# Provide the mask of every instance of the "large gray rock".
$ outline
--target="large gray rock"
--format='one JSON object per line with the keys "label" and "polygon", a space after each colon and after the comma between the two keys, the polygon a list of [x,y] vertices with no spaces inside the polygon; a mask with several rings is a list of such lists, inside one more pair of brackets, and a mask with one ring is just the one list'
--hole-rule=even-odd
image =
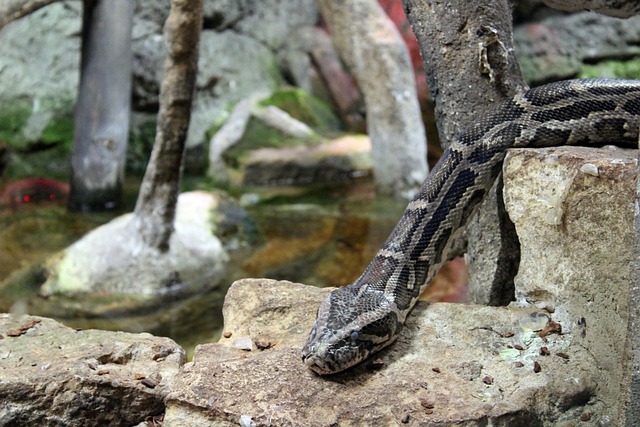
{"label": "large gray rock", "polygon": [[220,241],[213,233],[211,219],[220,201],[210,193],[196,191],[181,194],[178,199],[173,232],[168,252],[162,252],[145,244],[137,232],[134,214],[123,215],[93,230],[72,245],[49,258],[46,282],[41,286],[41,293],[45,295],[101,292],[131,294],[152,297],[168,292],[191,293],[204,289],[210,289],[220,284],[224,276],[228,256]]}
{"label": "large gray rock", "polygon": [[363,93],[367,112],[367,132],[372,142],[372,154],[376,189],[382,194],[408,198],[413,197],[426,177],[428,170],[426,159],[426,137],[416,91],[415,80],[407,47],[395,26],[378,3],[366,0],[346,2],[319,1],[318,5],[332,34],[332,39],[340,55],[348,66]]}
{"label": "large gray rock", "polygon": [[0,134],[4,134],[8,142],[19,145],[40,139],[45,131],[56,123],[66,119],[68,136],[70,136],[71,118],[76,97],[79,77],[81,16],[81,1],[67,1],[50,5],[31,15],[9,24],[0,30],[0,98],[2,102],[0,109]]}
{"label": "large gray rock", "polygon": [[[302,27],[316,25],[318,14],[313,0],[299,0],[290,2],[244,0],[240,1],[205,1],[204,19],[205,29],[202,35],[197,90],[188,141],[188,147],[204,142],[204,132],[225,114],[227,106],[254,92],[269,92],[284,81],[276,59],[277,51],[291,33]],[[3,101],[3,107],[0,111],[0,130],[6,126],[17,129],[21,142],[31,142],[40,140],[43,130],[61,117],[71,118],[76,97],[79,73],[82,2],[78,0],[64,0],[47,6],[8,25],[0,30],[0,97]],[[157,2],[136,1],[133,31],[133,111],[148,112],[158,108],[158,96],[165,53],[162,28],[169,11],[170,1]]]}
{"label": "large gray rock", "polygon": [[632,57],[640,53],[640,16],[635,16],[624,20],[597,14],[593,12],[581,12],[568,15],[553,15],[538,22],[521,25],[514,29],[514,44],[524,79],[533,84],[572,77],[576,75],[584,64],[610,59],[620,59]]}
{"label": "large gray rock", "polygon": [[66,327],[50,319],[28,316],[0,315],[0,426],[41,426],[134,425],[163,412],[163,400],[173,385],[176,373],[185,360],[185,352],[169,338],[154,337],[148,334],[134,334],[93,330],[77,330]]}
{"label": "large gray rock", "polygon": [[311,289],[290,283],[261,280],[243,280],[231,286],[224,307],[226,337],[220,343],[198,346],[192,363],[186,364],[167,400],[166,425],[231,425],[242,421],[247,425],[385,425],[406,423],[410,425],[536,425],[541,426],[634,425],[625,415],[633,389],[630,350],[639,344],[629,342],[629,295],[632,283],[633,190],[638,168],[634,151],[607,148],[596,151],[573,147],[538,150],[512,150],[505,163],[505,200],[522,242],[522,262],[516,285],[517,304],[501,308],[452,304],[418,304],[397,342],[373,361],[328,378],[314,375],[300,362],[300,352],[314,319],[316,307],[329,290]]}

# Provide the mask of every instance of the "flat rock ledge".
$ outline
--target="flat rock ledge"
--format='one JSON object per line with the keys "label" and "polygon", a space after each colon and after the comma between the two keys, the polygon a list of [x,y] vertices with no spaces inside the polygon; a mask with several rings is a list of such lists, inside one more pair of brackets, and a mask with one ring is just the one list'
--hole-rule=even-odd
{"label": "flat rock ledge", "polygon": [[96,330],[77,330],[66,327],[51,319],[32,316],[18,316],[0,313],[0,426],[47,426],[136,425],[164,411],[164,398],[173,385],[173,379],[186,358],[183,349],[170,339],[153,336],[147,333],[137,334]]}
{"label": "flat rock ledge", "polygon": [[600,418],[608,411],[594,397],[597,379],[595,363],[588,350],[575,343],[571,333],[549,333],[550,315],[537,309],[503,308],[442,303],[418,305],[397,342],[373,360],[347,372],[325,377],[317,376],[301,362],[301,350],[314,320],[317,307],[328,291],[282,281],[246,279],[235,283],[228,292],[224,308],[226,337],[218,343],[197,346],[192,362],[186,364],[176,378],[175,388],[168,395],[164,426],[288,425],[294,426],[391,425],[419,425],[423,426],[548,425],[565,421],[570,425],[593,414]]}

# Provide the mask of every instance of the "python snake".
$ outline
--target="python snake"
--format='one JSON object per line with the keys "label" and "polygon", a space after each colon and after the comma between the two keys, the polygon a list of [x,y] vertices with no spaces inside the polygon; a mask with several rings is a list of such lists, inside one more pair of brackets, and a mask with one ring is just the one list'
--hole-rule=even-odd
{"label": "python snake", "polygon": [[625,147],[637,148],[640,123],[640,81],[609,79],[584,79],[556,82],[528,90],[513,97],[460,133],[443,155],[406,209],[392,233],[361,276],[349,286],[332,291],[319,307],[316,320],[302,353],[303,362],[319,374],[330,374],[349,368],[390,344],[398,337],[408,315],[425,287],[448,257],[451,247],[498,176],[508,148],[541,147],[565,145],[600,146],[613,143]]}

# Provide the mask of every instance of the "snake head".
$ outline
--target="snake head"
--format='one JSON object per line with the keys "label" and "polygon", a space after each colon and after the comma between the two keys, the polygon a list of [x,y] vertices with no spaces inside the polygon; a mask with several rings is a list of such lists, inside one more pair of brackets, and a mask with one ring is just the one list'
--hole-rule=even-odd
{"label": "snake head", "polygon": [[355,365],[394,341],[402,326],[393,305],[389,303],[382,292],[370,290],[365,285],[359,288],[346,287],[334,290],[320,305],[317,318],[302,353],[303,362],[311,369],[321,375],[336,373]]}

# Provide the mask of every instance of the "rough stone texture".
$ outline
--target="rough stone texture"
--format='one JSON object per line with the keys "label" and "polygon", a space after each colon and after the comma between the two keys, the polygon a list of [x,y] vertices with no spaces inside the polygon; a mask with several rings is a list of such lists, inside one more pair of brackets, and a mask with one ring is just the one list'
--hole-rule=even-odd
{"label": "rough stone texture", "polygon": [[[398,341],[388,350],[382,352],[376,361],[330,377],[318,377],[300,362],[300,352],[314,319],[317,306],[328,291],[285,282],[247,279],[234,283],[227,296],[224,309],[226,337],[220,343],[198,346],[192,363],[186,364],[167,399],[166,426],[235,425],[243,418],[258,425],[304,425],[308,426],[353,425],[386,426],[400,424],[429,426],[458,424],[467,426],[554,425],[564,421],[573,426],[584,412],[592,413],[592,420],[601,419],[610,410],[594,397],[597,373],[593,358],[587,349],[573,344],[574,334],[547,335],[546,342],[535,333],[547,325],[548,315],[534,309],[498,308],[452,304],[419,304]],[[238,349],[247,336],[253,342],[252,351]],[[549,348],[550,356],[539,355],[542,346]],[[540,365],[540,372],[534,372],[535,361]]]}
{"label": "rough stone texture", "polygon": [[28,316],[0,315],[0,426],[40,426],[135,425],[163,411],[163,399],[172,387],[176,373],[185,360],[184,351],[170,339],[141,334],[92,330],[79,331],[64,326],[50,319]]}
{"label": "rough stone texture", "polygon": [[636,180],[636,190],[634,210],[635,211],[634,230],[634,260],[633,264],[634,274],[630,295],[629,303],[630,307],[629,326],[628,325],[629,340],[626,348],[629,353],[631,360],[631,368],[627,373],[628,377],[624,381],[629,384],[629,390],[626,399],[627,404],[626,409],[626,426],[631,427],[634,420],[640,420],[640,180]]}
{"label": "rough stone texture", "polygon": [[520,258],[520,248],[514,226],[505,211],[503,199],[503,185],[501,177],[495,183],[483,201],[478,212],[471,220],[466,230],[466,237],[468,241],[466,252],[469,262],[469,277],[468,302],[474,304],[501,306],[508,305],[514,298],[514,278],[517,272]]}
{"label": "rough stone texture", "polygon": [[415,80],[407,47],[393,23],[375,0],[354,0],[350,2],[319,1],[318,5],[330,29],[335,46],[352,73],[364,95],[367,113],[367,132],[371,139],[374,174],[377,190],[383,194],[409,198],[414,195],[426,177],[428,169],[426,161],[426,138],[415,86]]}
{"label": "rough stone texture", "polygon": [[128,293],[152,296],[162,292],[179,290],[190,292],[214,286],[222,280],[228,256],[217,237],[213,235],[210,217],[218,202],[213,195],[203,192],[182,193],[178,199],[176,218],[168,252],[163,253],[144,244],[133,226],[131,214],[123,215],[95,229],[66,249],[50,258],[47,279],[41,289],[42,294],[97,292]]}
{"label": "rough stone texture", "polygon": [[342,137],[315,145],[299,145],[291,147],[277,148],[263,148],[254,150],[249,153],[241,160],[235,177],[232,177],[231,182],[238,186],[267,185],[302,185],[317,182],[329,183],[370,174],[372,169],[371,150],[371,141],[366,135],[352,135]]}
{"label": "rough stone texture", "polygon": [[575,342],[590,352],[600,369],[596,392],[600,400],[608,407],[615,425],[623,425],[624,402],[629,385],[630,355],[625,347],[628,339],[629,303],[630,290],[633,283],[633,235],[635,180],[638,173],[636,151],[614,148],[588,149],[577,146],[545,149],[511,150],[508,154],[504,165],[505,197],[506,208],[515,225],[521,244],[520,270],[515,279],[517,303],[530,304],[552,311],[554,319],[561,324],[563,330],[572,334]]}
{"label": "rough stone texture", "polygon": [[[204,132],[222,115],[229,104],[257,91],[270,91],[283,82],[276,58],[278,49],[291,33],[302,27],[316,25],[318,14],[314,0],[298,0],[289,2],[242,0],[238,1],[206,1],[204,11],[204,30],[201,37],[200,71],[187,146],[204,142]],[[18,127],[26,142],[37,141],[46,127],[57,115],[72,116],[77,91],[80,54],[81,1],[67,0],[49,5],[0,29],[0,97],[6,105],[18,104],[27,123]],[[162,27],[169,11],[169,2],[136,1],[133,31],[133,103],[134,111],[147,113],[158,109],[158,96],[165,50],[162,34]]]}
{"label": "rough stone texture", "polygon": [[513,41],[524,78],[532,84],[573,77],[578,73],[585,62],[591,63],[608,59],[624,59],[640,54],[640,15],[623,20],[590,12],[582,12],[568,15],[554,15],[535,23],[520,25],[514,30]]}
{"label": "rough stone texture", "polygon": [[564,0],[543,0],[547,5],[553,8],[566,11],[576,11],[584,9],[592,10],[604,14],[612,16],[625,18],[640,13],[640,1],[634,0],[574,0],[570,1]]}
{"label": "rough stone texture", "polygon": [[77,92],[80,57],[80,34],[82,17],[80,1],[55,3],[19,20],[12,22],[0,30],[0,97],[3,101],[0,110],[0,119],[3,123],[4,132],[13,127],[12,143],[17,144],[38,140],[51,122],[64,115],[70,123]]}

